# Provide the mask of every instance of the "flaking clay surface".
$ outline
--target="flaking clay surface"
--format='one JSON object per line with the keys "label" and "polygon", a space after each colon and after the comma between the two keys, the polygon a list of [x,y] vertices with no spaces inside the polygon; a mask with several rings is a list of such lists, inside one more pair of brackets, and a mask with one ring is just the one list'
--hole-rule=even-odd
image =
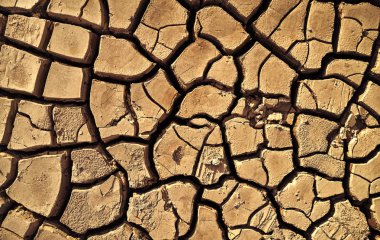
{"label": "flaking clay surface", "polygon": [[380,239],[380,0],[0,0],[0,240],[178,240],[365,240]]}

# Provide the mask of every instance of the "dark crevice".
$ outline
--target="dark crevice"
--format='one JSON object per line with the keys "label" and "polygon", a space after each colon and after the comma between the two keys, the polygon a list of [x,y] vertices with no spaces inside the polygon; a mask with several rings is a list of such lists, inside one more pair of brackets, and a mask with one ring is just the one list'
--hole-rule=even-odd
{"label": "dark crevice", "polygon": [[[66,198],[62,208],[57,216],[48,220],[71,235],[83,239],[88,236],[106,232],[126,222],[125,212],[128,207],[129,198],[134,194],[145,193],[164,185],[176,181],[189,182],[197,188],[194,205],[194,210],[190,224],[190,229],[186,234],[178,239],[187,239],[194,234],[198,218],[198,208],[200,204],[213,208],[217,213],[217,222],[223,232],[223,239],[228,239],[228,229],[224,222],[222,212],[222,205],[227,202],[237,188],[238,183],[221,205],[202,198],[205,187],[200,182],[198,178],[191,176],[176,175],[165,179],[159,179],[159,175],[154,163],[154,145],[172,123],[200,128],[194,125],[187,119],[182,119],[176,115],[185,96],[197,87],[211,84],[225,90],[233,92],[236,97],[223,116],[219,119],[213,119],[205,113],[196,115],[220,126],[222,132],[223,148],[225,153],[230,174],[221,176],[217,182],[208,186],[207,189],[217,189],[226,179],[236,179],[239,183],[243,183],[258,189],[266,194],[268,202],[275,208],[280,227],[289,229],[310,240],[312,232],[334,214],[335,210],[332,206],[327,214],[312,224],[307,231],[302,231],[287,223],[281,218],[280,207],[274,196],[289,183],[299,171],[305,171],[329,179],[343,182],[344,194],[330,198],[332,204],[348,199],[352,205],[359,207],[368,220],[370,216],[369,199],[361,202],[354,201],[350,195],[348,183],[350,172],[350,162],[363,163],[374,157],[380,150],[379,145],[367,157],[351,159],[347,157],[348,143],[344,143],[345,174],[343,179],[333,178],[310,168],[301,167],[298,158],[298,151],[299,147],[294,132],[294,124],[290,125],[290,130],[293,149],[293,161],[295,169],[285,177],[277,187],[269,188],[241,178],[236,171],[234,160],[241,160],[254,157],[259,157],[259,152],[240,155],[232,157],[231,150],[227,140],[224,122],[229,118],[239,99],[246,95],[242,93],[241,85],[244,79],[243,70],[239,57],[243,55],[257,42],[261,44],[275,56],[283,61],[298,73],[298,79],[291,85],[291,105],[297,110],[296,117],[300,114],[308,114],[336,122],[342,122],[349,110],[349,106],[345,109],[344,113],[338,116],[326,111],[301,110],[296,107],[296,100],[300,80],[309,79],[326,79],[325,72],[327,66],[333,59],[351,59],[369,62],[361,84],[347,105],[348,106],[358,102],[359,95],[364,92],[369,79],[379,84],[379,79],[370,72],[376,60],[375,55],[379,39],[375,42],[371,57],[359,54],[345,53],[337,53],[337,44],[339,37],[340,26],[339,5],[342,1],[334,1],[335,19],[333,37],[333,53],[329,53],[324,56],[321,63],[321,68],[313,72],[302,72],[298,62],[284,54],[284,50],[269,40],[251,26],[268,8],[272,1],[263,1],[255,13],[252,13],[246,23],[238,13],[222,3],[215,4],[220,6],[236,20],[242,24],[251,37],[236,50],[232,54],[238,73],[237,81],[232,89],[225,88],[214,81],[202,81],[193,85],[188,89],[184,90],[179,83],[177,76],[173,72],[171,65],[189,45],[195,41],[194,25],[196,20],[196,13],[199,7],[191,4],[184,0],[177,1],[190,12],[186,27],[189,33],[189,38],[182,42],[165,62],[158,60],[142,46],[139,40],[132,34],[137,28],[147,8],[150,1],[144,0],[140,5],[130,29],[120,32],[109,28],[109,9],[107,0],[101,0],[102,12],[102,27],[97,27],[89,23],[68,18],[51,16],[46,13],[47,1],[43,4],[35,7],[31,12],[19,10],[22,15],[28,16],[37,15],[41,18],[80,26],[90,30],[96,34],[98,38],[102,35],[111,35],[133,42],[137,50],[145,57],[156,64],[149,72],[130,81],[126,81],[114,76],[101,76],[94,73],[93,68],[94,62],[99,52],[99,39],[91,50],[95,53],[89,64],[84,64],[51,54],[44,50],[39,50],[4,37],[0,39],[6,44],[28,52],[40,57],[82,68],[90,68],[90,79],[97,79],[107,82],[126,85],[126,106],[134,119],[136,127],[135,136],[119,136],[106,142],[102,139],[89,106],[91,84],[85,85],[85,102],[73,101],[62,102],[57,100],[44,100],[37,96],[0,90],[0,96],[29,100],[34,102],[56,104],[67,106],[85,106],[88,116],[91,133],[95,136],[96,143],[82,143],[63,146],[48,146],[28,151],[7,150],[6,146],[0,146],[0,150],[25,158],[53,151],[69,151],[74,148],[101,147],[109,160],[113,157],[106,151],[107,147],[122,142],[130,142],[148,145],[148,155],[147,164],[155,179],[153,183],[138,189],[128,188],[122,212],[119,218],[106,226],[91,230],[84,235],[76,234],[58,221],[70,199]],[[170,83],[181,95],[175,99],[172,108],[150,136],[149,140],[138,137],[138,124],[136,116],[130,103],[129,82],[143,83],[149,80],[157,74],[162,68]],[[71,192],[72,188],[85,188],[105,180],[108,176],[89,184],[72,184],[67,187],[67,193]],[[212,42],[223,55],[228,55],[220,43],[212,37],[201,33],[202,37]],[[380,1],[369,1],[348,0],[344,2],[352,3],[369,2],[380,7]],[[7,16],[12,13],[9,10],[0,6],[0,12]],[[129,223],[144,233],[148,235],[147,230],[136,224]],[[299,1],[281,20],[278,25],[301,3]],[[281,95],[269,95],[254,91],[253,95],[276,97]],[[364,106],[378,120],[380,116],[374,110]],[[371,239],[380,234],[377,230],[371,228]],[[127,171],[117,163],[117,168],[127,177]],[[209,63],[205,70],[203,79],[207,74],[213,63]],[[150,100],[159,105],[148,93],[145,87],[143,88]],[[352,85],[347,79],[340,77],[343,81]],[[305,32],[308,17],[305,17]],[[201,1],[203,7],[209,5]],[[73,164],[69,160],[69,170]],[[378,193],[369,197],[379,197]],[[251,228],[257,231],[263,234],[259,229]],[[71,171],[69,177],[71,181]]]}

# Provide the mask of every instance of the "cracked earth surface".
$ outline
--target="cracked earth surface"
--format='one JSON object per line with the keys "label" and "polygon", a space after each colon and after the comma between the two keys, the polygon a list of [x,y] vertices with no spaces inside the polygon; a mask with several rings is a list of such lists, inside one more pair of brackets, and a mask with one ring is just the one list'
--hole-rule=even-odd
{"label": "cracked earth surface", "polygon": [[151,239],[223,239],[244,240],[267,239],[291,240],[295,239],[342,240],[380,239],[380,1],[273,0],[0,0],[0,239],[72,240]]}

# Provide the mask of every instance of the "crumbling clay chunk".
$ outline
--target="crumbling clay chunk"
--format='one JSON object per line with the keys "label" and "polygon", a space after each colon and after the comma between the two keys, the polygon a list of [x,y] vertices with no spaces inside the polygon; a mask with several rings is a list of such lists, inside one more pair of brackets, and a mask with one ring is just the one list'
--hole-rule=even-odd
{"label": "crumbling clay chunk", "polygon": [[73,107],[57,106],[53,108],[53,113],[54,129],[56,133],[57,137],[57,144],[69,144],[85,142],[93,142],[94,138],[90,131],[89,125],[88,118],[85,112],[85,108],[81,107]]}
{"label": "crumbling clay chunk", "polygon": [[338,124],[334,122],[318,117],[310,115],[300,114],[297,118],[295,125],[293,129],[293,132],[299,145],[299,157],[304,156],[314,152],[326,152],[329,145],[328,137],[330,133],[338,128]]}
{"label": "crumbling clay chunk", "polygon": [[145,187],[151,184],[154,179],[152,174],[149,168],[148,161],[148,146],[142,144],[132,143],[123,143],[123,142],[111,146],[106,149],[111,154],[115,161],[119,163],[128,173],[128,183],[131,188],[140,188]]}
{"label": "crumbling clay chunk", "polygon": [[176,236],[182,236],[188,232],[192,218],[194,200],[196,192],[195,187],[191,184],[178,181],[166,184],[160,187],[141,194],[134,193],[130,199],[127,214],[127,219],[131,222],[139,225],[146,229],[152,239],[162,240],[165,239],[175,239]]}
{"label": "crumbling clay chunk", "polygon": [[[337,203],[335,203],[334,208],[335,210],[333,215],[315,229],[312,233],[311,238],[316,240],[317,239],[341,239],[339,240],[347,239],[348,236],[353,239],[361,239],[369,236],[369,228],[364,214],[356,207],[352,206],[348,199]],[[339,229],[339,231],[336,230]]]}
{"label": "crumbling clay chunk", "polygon": [[223,146],[203,146],[198,165],[195,176],[200,180],[202,184],[206,185],[215,183],[219,180],[221,176],[229,173],[229,169]]}
{"label": "crumbling clay chunk", "polygon": [[116,170],[116,166],[106,158],[104,153],[100,149],[96,148],[79,148],[81,149],[76,149],[71,152],[72,169],[71,182],[74,183],[90,183],[105,177],[109,175]]}
{"label": "crumbling clay chunk", "polygon": [[249,226],[251,226],[257,229],[257,230],[261,230],[265,235],[269,234],[273,236],[271,237],[276,237],[277,234],[278,236],[281,232],[285,232],[280,228],[277,215],[276,210],[272,204],[268,203],[261,208],[253,214],[251,219],[249,223]]}
{"label": "crumbling clay chunk", "polygon": [[50,104],[41,104],[29,101],[23,100],[21,100],[18,105],[18,110],[19,114],[23,114],[29,118],[31,124],[36,128],[43,130],[52,130],[52,124],[50,120],[52,105]]}
{"label": "crumbling clay chunk", "polygon": [[48,35],[48,30],[50,23],[46,20],[33,17],[28,17],[21,15],[9,15],[4,35],[9,38],[22,44],[28,45],[43,50],[46,46],[46,42]]}
{"label": "crumbling clay chunk", "polygon": [[342,178],[344,177],[345,167],[345,162],[340,159],[334,157],[327,154],[321,154],[317,153],[312,155],[304,157],[299,158],[300,164],[303,167],[310,168],[334,178]]}
{"label": "crumbling clay chunk", "polygon": [[34,239],[37,240],[47,240],[51,239],[58,240],[78,240],[78,239],[71,236],[67,233],[56,226],[52,224],[45,222],[39,227],[39,228],[37,233]]}
{"label": "crumbling clay chunk", "polygon": [[126,198],[126,181],[124,177],[120,172],[111,176],[107,179],[89,188],[76,188],[74,187],[71,193],[70,199],[62,216],[61,216],[60,221],[76,233],[82,234],[87,232],[88,230],[98,228],[109,224],[122,216],[124,210],[124,202]]}
{"label": "crumbling clay chunk", "polygon": [[375,148],[380,142],[380,128],[376,127],[378,128],[366,128],[361,131],[349,141],[348,148],[347,156],[351,158],[363,158],[369,155]]}

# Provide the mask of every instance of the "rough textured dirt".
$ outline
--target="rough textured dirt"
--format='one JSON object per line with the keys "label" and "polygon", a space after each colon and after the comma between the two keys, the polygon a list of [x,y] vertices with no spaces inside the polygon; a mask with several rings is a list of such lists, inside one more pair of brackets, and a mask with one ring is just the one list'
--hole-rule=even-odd
{"label": "rough textured dirt", "polygon": [[330,0],[0,0],[0,239],[71,240],[75,239],[108,240],[131,239],[254,240],[258,239],[299,240],[349,240],[380,239],[380,1]]}

